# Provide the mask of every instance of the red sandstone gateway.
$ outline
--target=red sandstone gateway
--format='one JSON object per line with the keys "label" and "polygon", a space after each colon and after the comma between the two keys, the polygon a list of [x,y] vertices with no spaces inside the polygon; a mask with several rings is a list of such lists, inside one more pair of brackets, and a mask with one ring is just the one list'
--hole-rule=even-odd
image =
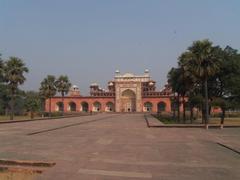
{"label": "red sandstone gateway", "polygon": [[[51,112],[62,111],[64,107],[64,111],[65,112],[127,112],[158,112],[162,111],[171,112],[171,103],[170,98],[174,96],[170,88],[167,84],[162,91],[156,91],[156,81],[151,80],[148,69],[143,75],[136,75],[129,73],[123,74],[122,76],[118,70],[115,73],[114,80],[108,83],[108,90],[101,89],[96,83],[91,84],[90,89],[90,96],[81,96],[80,92],[78,87],[74,85],[70,90],[68,96],[64,97],[64,106],[62,102],[62,97],[58,96],[51,98]],[[45,105],[46,110],[49,110],[49,99],[47,99]]]}

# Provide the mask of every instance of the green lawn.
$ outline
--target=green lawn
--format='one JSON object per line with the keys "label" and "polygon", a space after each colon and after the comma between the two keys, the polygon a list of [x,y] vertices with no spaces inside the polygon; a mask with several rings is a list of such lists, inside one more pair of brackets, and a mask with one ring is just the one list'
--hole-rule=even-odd
{"label": "green lawn", "polygon": [[[176,121],[173,120],[172,117],[164,116],[152,115],[160,121],[164,123],[165,124],[176,124]],[[240,125],[240,117],[236,117],[232,118],[226,117],[228,118],[225,118],[224,124],[227,125]],[[210,118],[209,123],[210,124],[220,124],[221,121],[220,118],[212,117],[214,118]],[[195,120],[194,119],[193,124],[201,124],[202,120],[203,119],[197,119],[199,120]],[[186,124],[190,124],[190,121],[188,120],[186,120]],[[183,124],[182,122],[179,124]]]}
{"label": "green lawn", "polygon": [[[240,118],[238,117],[234,118],[225,118],[224,124],[227,125],[240,125]],[[220,124],[220,118],[211,118],[209,122],[209,124]]]}
{"label": "green lawn", "polygon": [[160,116],[156,114],[153,114],[151,115],[160,121],[165,124],[176,124],[176,121],[172,119],[172,117],[167,115],[161,116]]}
{"label": "green lawn", "polygon": [[[30,116],[14,116],[14,120],[23,120],[30,119]],[[0,117],[0,121],[6,120],[10,120],[10,116],[5,116],[1,115]],[[39,117],[34,117],[37,118],[41,118]]]}

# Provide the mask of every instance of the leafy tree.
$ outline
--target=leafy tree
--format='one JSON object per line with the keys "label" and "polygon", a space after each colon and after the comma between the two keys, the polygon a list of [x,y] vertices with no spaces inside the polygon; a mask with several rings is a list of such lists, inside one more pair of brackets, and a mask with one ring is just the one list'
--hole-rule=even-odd
{"label": "leafy tree", "polygon": [[8,104],[9,100],[10,102],[10,97],[8,92],[7,87],[5,84],[1,83],[0,84],[0,114],[6,114],[7,110],[8,109],[10,108]]}
{"label": "leafy tree", "polygon": [[[190,120],[192,124],[193,122],[193,109],[196,108],[197,108],[198,111],[200,109],[203,102],[203,98],[202,95],[198,94],[193,94],[197,91],[194,92],[194,89],[193,91],[189,93],[188,99],[190,107]],[[197,113],[197,117],[198,119],[198,115]]]}
{"label": "leafy tree", "polygon": [[20,115],[24,114],[24,96],[25,92],[19,89],[17,89],[15,97],[14,106],[14,111],[15,115]]}
{"label": "leafy tree", "polygon": [[11,99],[10,104],[11,110],[10,119],[13,120],[14,114],[14,108],[15,98],[18,88],[19,85],[23,84],[26,79],[24,75],[24,73],[28,73],[28,69],[25,65],[25,64],[20,58],[16,57],[11,57],[5,62],[4,71],[4,77],[7,84],[7,86],[10,92]]}
{"label": "leafy tree", "polygon": [[183,120],[185,124],[186,118],[186,102],[185,98],[187,94],[188,96],[193,89],[195,81],[195,79],[193,75],[188,69],[188,64],[187,64],[191,58],[192,57],[191,53],[187,52],[183,52],[185,53],[182,53],[178,59],[179,59],[179,63],[178,63],[180,71],[179,82],[177,82],[181,84],[180,93],[182,97],[183,109]]}
{"label": "leafy tree", "polygon": [[57,91],[61,94],[62,98],[62,106],[63,104],[62,111],[62,115],[64,112],[64,98],[65,94],[67,94],[71,86],[71,84],[68,78],[68,76],[64,76],[62,75],[56,80],[55,84]]}
{"label": "leafy tree", "polygon": [[35,112],[39,112],[40,110],[41,101],[39,95],[39,93],[37,92],[32,91],[28,91],[25,93],[24,106],[26,111],[30,113],[31,120],[32,119],[34,118],[34,114]]}
{"label": "leafy tree", "polygon": [[6,101],[4,100],[6,100],[5,97],[6,87],[3,83],[3,79],[4,67],[4,63],[2,59],[1,58],[1,53],[0,55],[0,114],[3,114],[5,110]]}
{"label": "leafy tree", "polygon": [[[180,105],[182,101],[183,107],[183,121],[185,124],[186,120],[186,96],[190,91],[192,89],[193,83],[194,83],[193,78],[191,75],[191,73],[189,73],[183,64],[179,63],[179,67],[177,68],[172,68],[168,74],[168,81],[172,88],[173,92],[177,92],[177,99],[176,103],[178,106],[178,110],[177,108],[178,114],[178,121],[180,121]],[[184,54],[182,54],[179,58],[180,61],[185,61],[185,59],[183,59]],[[181,102],[180,100],[180,95],[182,100]]]}
{"label": "leafy tree", "polygon": [[174,94],[177,93],[177,97],[175,101],[177,105],[177,121],[180,122],[180,95],[181,84],[179,80],[180,72],[179,68],[173,68],[169,71],[168,76],[168,82],[169,84],[172,88],[172,90]]}
{"label": "leafy tree", "polygon": [[55,76],[51,75],[49,75],[41,82],[41,86],[39,90],[40,96],[46,100],[47,99],[49,99],[49,114],[51,117],[51,98],[56,95],[56,90],[57,92],[55,85],[55,80],[56,80]]}
{"label": "leafy tree", "polygon": [[223,98],[216,98],[212,101],[212,105],[215,106],[220,107],[222,112],[221,119],[221,127],[222,129],[224,124],[225,114],[226,111],[229,107],[228,102]]}
{"label": "leafy tree", "polygon": [[176,95],[177,94],[173,93],[174,96],[170,98],[171,104],[171,108],[173,111],[173,120],[176,120],[176,115],[177,105],[178,107]]}
{"label": "leafy tree", "polygon": [[[173,93],[177,92],[179,105],[180,105],[179,96],[181,96],[184,101],[184,96],[187,96],[191,112],[191,116],[190,118],[192,123],[193,117],[193,108],[197,107],[197,108],[202,110],[202,119],[205,124],[207,129],[210,110],[212,105],[216,106],[217,103],[224,113],[224,109],[235,109],[240,107],[240,55],[238,51],[228,46],[224,50],[218,46],[213,46],[209,40],[203,40],[201,41],[196,41],[188,48],[186,52],[182,53],[178,60],[178,67],[170,70],[168,74],[168,79],[169,83],[172,87]],[[178,113],[180,115],[179,109],[178,105]],[[185,116],[183,112],[183,120]],[[202,104],[200,107],[200,102]],[[212,101],[212,103],[208,103]],[[183,106],[183,110],[185,107]],[[185,104],[183,101],[184,106]]]}
{"label": "leafy tree", "polygon": [[240,56],[236,50],[228,46],[223,50],[219,48],[218,55],[221,56],[220,61],[221,59],[220,68],[219,70],[212,79],[212,86],[214,86],[210,89],[212,92],[213,96],[213,100],[212,105],[220,107],[222,112],[221,119],[221,127],[223,127],[225,115],[225,112],[227,109],[234,108],[234,109],[238,107],[240,103],[239,104],[240,96]]}
{"label": "leafy tree", "polygon": [[208,82],[209,78],[213,76],[218,72],[220,64],[220,60],[218,58],[216,51],[218,50],[217,48],[212,46],[212,42],[208,40],[203,40],[201,41],[196,41],[188,48],[189,52],[191,55],[191,57],[187,64],[189,70],[196,78],[201,80],[202,87],[203,89],[205,102],[204,103],[204,110],[205,114],[203,114],[204,120],[205,120],[206,128],[208,128],[209,114],[209,109],[208,86]]}
{"label": "leafy tree", "polygon": [[3,81],[4,67],[4,63],[2,59],[1,58],[1,53],[0,56],[0,83],[4,82]]}
{"label": "leafy tree", "polygon": [[216,74],[216,78],[218,82],[218,85],[214,87],[217,88],[219,97],[224,97],[230,99],[234,99],[240,101],[240,54],[236,52],[238,51],[228,46],[223,50],[222,57],[222,59],[219,73]]}

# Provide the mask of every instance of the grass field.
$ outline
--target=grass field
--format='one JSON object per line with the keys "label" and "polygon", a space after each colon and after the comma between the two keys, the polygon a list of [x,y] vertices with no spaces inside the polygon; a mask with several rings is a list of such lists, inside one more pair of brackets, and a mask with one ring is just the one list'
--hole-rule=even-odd
{"label": "grass field", "polygon": [[[236,117],[237,118],[225,118],[224,124],[227,125],[240,125],[240,118]],[[211,118],[209,122],[209,124],[220,124],[220,118]]]}
{"label": "grass field", "polygon": [[[30,119],[30,116],[14,116],[14,120],[25,120]],[[10,120],[10,116],[0,116],[0,121],[9,120]],[[41,118],[39,117],[35,117],[35,119],[37,118]]]}
{"label": "grass field", "polygon": [[[160,121],[164,123],[165,124],[178,124],[180,123],[175,123],[177,122],[173,120],[171,116],[167,115],[160,116],[156,115],[152,115]],[[240,117],[226,117],[224,123],[226,125],[240,125]],[[220,124],[221,121],[219,117],[211,117],[209,121],[209,124]],[[199,119],[193,121],[193,124],[200,124],[202,123],[202,119],[199,118]],[[190,124],[189,118],[187,118],[186,123],[186,124]],[[183,124],[183,122],[182,122],[179,124]]]}
{"label": "grass field", "polygon": [[[236,117],[234,118],[225,118],[225,120],[224,124],[227,125],[240,125],[240,117]],[[159,117],[156,118],[158,119],[162,122],[166,124],[175,124],[175,121],[170,120],[172,119],[167,119]],[[14,120],[30,120],[30,116],[14,116]],[[211,118],[209,122],[209,124],[220,124],[220,118]],[[0,116],[0,121],[9,120],[10,120],[10,116]],[[199,119],[192,122],[195,124],[199,124],[201,123],[201,119]],[[35,119],[40,118],[42,117],[36,116]],[[186,123],[190,123],[188,120]]]}

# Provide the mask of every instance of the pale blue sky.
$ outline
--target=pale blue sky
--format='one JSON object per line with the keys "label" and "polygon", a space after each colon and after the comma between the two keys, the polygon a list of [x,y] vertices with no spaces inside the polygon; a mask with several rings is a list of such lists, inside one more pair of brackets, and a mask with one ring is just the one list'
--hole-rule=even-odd
{"label": "pale blue sky", "polygon": [[157,81],[158,87],[162,87],[166,82],[166,77],[167,73],[172,66],[176,66],[177,58],[194,40],[208,38],[216,44],[223,46],[229,45],[239,50],[240,44],[240,0],[234,0],[146,0],[87,0],[83,1],[77,0],[0,0],[0,53],[6,58],[11,55],[20,57],[24,60],[30,71],[27,76],[27,80],[23,88],[29,90],[38,90],[40,81],[48,74],[52,74],[57,76],[61,74],[65,74],[69,76],[72,83],[78,85],[83,94],[88,94],[90,82],[98,82],[104,89],[108,81],[113,78],[115,69],[119,69],[122,73],[131,72],[138,74],[142,74],[146,68],[150,69],[152,79]]}

